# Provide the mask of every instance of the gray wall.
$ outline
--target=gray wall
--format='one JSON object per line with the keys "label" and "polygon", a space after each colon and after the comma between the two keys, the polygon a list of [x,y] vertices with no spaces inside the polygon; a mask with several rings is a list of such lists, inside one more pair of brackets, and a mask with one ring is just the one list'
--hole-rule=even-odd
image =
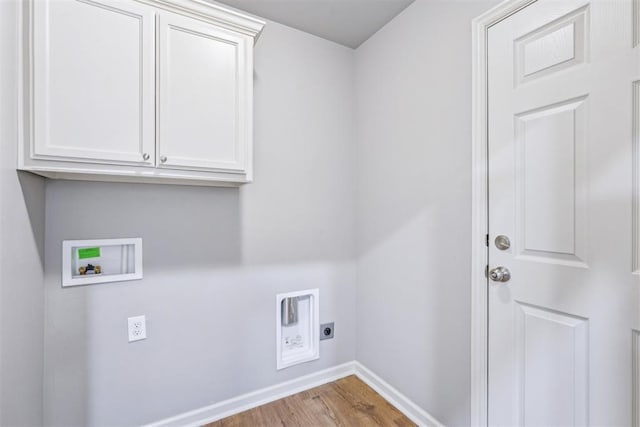
{"label": "gray wall", "polygon": [[469,424],[470,351],[470,278],[471,110],[471,19],[494,5],[495,1],[418,0],[356,51],[358,175],[357,229],[358,251],[358,302],[357,359],[448,426]]}
{"label": "gray wall", "polygon": [[16,0],[2,0],[0,4],[0,87],[0,426],[42,425],[43,325],[44,203],[45,199],[44,180],[28,174],[21,174],[16,171],[17,147],[17,51]]}
{"label": "gray wall", "polygon": [[[355,175],[353,51],[295,30],[270,22],[255,49],[255,182],[239,189],[49,181],[46,190],[45,334],[45,423],[52,425],[135,425],[168,417],[351,360],[355,359]],[[141,281],[62,289],[60,285],[61,240],[130,236],[144,239],[144,277]],[[322,342],[320,360],[275,372],[275,293],[320,287],[320,321],[336,321],[336,339]],[[126,317],[147,315],[148,340],[127,344]]]}

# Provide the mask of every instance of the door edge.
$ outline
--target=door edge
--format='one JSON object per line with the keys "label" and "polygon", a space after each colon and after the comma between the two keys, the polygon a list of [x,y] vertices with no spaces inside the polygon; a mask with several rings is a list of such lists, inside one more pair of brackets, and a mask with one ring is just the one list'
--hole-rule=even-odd
{"label": "door edge", "polygon": [[538,0],[505,0],[472,20],[472,175],[472,231],[471,250],[472,254],[471,297],[470,417],[470,425],[483,427],[488,425],[488,302],[487,287],[488,283],[485,273],[488,263],[488,249],[487,245],[488,225],[488,124],[487,110],[488,94],[487,71],[487,32],[490,27],[528,6]]}

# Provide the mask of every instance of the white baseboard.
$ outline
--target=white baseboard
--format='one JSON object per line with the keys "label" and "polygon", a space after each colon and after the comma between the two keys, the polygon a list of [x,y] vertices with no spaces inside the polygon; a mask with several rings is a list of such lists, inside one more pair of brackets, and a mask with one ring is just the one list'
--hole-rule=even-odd
{"label": "white baseboard", "polygon": [[171,427],[175,426],[186,427],[194,427],[203,425],[265,404],[336,380],[351,375],[355,374],[355,362],[348,362],[343,364],[278,384],[252,392],[208,406],[155,422],[147,425],[147,427]]}
{"label": "white baseboard", "polygon": [[444,425],[431,415],[425,411],[408,398],[356,360],[355,365],[355,374],[364,382],[415,423],[420,426],[427,427],[444,427]]}
{"label": "white baseboard", "polygon": [[192,427],[201,426],[271,402],[354,374],[358,377],[419,426],[430,427],[444,427],[441,423],[405,396],[357,361],[352,361],[314,373],[217,403],[149,424],[145,427]]}

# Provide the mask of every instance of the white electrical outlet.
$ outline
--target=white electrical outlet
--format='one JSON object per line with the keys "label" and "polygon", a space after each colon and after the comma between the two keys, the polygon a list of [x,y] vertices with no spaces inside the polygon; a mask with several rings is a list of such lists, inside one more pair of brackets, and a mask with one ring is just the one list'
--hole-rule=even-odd
{"label": "white electrical outlet", "polygon": [[143,315],[139,316],[131,317],[128,318],[128,337],[130,342],[146,339],[146,317]]}

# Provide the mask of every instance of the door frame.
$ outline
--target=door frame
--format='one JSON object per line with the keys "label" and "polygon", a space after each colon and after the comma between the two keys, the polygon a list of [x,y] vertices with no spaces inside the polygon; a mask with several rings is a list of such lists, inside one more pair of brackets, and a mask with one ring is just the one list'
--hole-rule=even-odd
{"label": "door frame", "polygon": [[471,356],[470,425],[475,426],[488,426],[488,295],[486,271],[488,267],[488,158],[488,126],[487,105],[488,101],[487,42],[488,29],[492,26],[538,0],[506,0],[472,20],[472,236],[471,313]]}

